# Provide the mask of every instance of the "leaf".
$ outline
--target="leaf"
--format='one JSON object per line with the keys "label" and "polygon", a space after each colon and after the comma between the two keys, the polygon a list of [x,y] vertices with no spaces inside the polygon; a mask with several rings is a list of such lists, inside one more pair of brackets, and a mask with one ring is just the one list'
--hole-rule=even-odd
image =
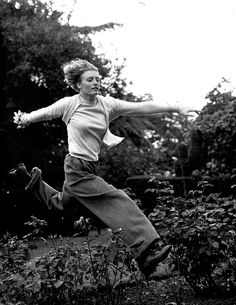
{"label": "leaf", "polygon": [[207,182],[209,181],[204,181],[206,180],[198,182],[197,186],[199,187],[204,185],[209,183]]}
{"label": "leaf", "polygon": [[196,210],[200,212],[205,212],[206,209],[205,206],[198,206]]}
{"label": "leaf", "polygon": [[219,249],[219,243],[215,241],[212,243],[212,246],[217,249]]}
{"label": "leaf", "polygon": [[60,280],[57,281],[53,283],[53,284],[55,288],[59,288],[62,284],[63,286],[64,281]]}
{"label": "leaf", "polygon": [[39,238],[42,239],[47,246],[47,240],[45,238],[41,237]]}
{"label": "leaf", "polygon": [[206,251],[207,247],[206,246],[202,246],[204,247],[200,248],[199,252],[200,254]]}
{"label": "leaf", "polygon": [[169,232],[170,231],[166,228],[167,229],[164,229],[160,231],[159,232],[160,235],[162,236],[166,236]]}
{"label": "leaf", "polygon": [[39,292],[41,288],[41,281],[35,281],[25,286],[25,288],[33,291],[34,292]]}
{"label": "leaf", "polygon": [[43,280],[45,280],[47,277],[47,270],[46,269],[42,269],[38,271],[39,275],[40,275],[40,279]]}
{"label": "leaf", "polygon": [[6,283],[1,283],[0,286],[0,291],[2,292],[7,290],[8,289],[8,285],[4,284]]}
{"label": "leaf", "polygon": [[218,236],[218,232],[215,230],[210,232],[209,233],[214,236]]}

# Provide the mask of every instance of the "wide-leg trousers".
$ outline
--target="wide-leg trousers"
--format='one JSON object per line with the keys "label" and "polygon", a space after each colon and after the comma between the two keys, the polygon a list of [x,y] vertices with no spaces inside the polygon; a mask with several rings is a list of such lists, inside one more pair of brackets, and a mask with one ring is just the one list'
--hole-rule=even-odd
{"label": "wide-leg trousers", "polygon": [[37,168],[33,168],[31,174],[32,178],[26,189],[35,195],[41,201],[47,205],[48,209],[65,210],[70,208],[70,203],[72,200],[78,202],[78,209],[81,204],[85,206],[90,212],[95,215],[105,224],[110,228],[114,230],[121,229],[121,235],[127,245],[131,247],[134,251],[134,258],[138,258],[153,242],[159,238],[159,235],[150,222],[136,204],[124,191],[117,189],[112,185],[107,183],[100,177],[96,175],[96,162],[88,161],[71,156],[68,154],[65,158],[64,166],[65,176],[62,192],[57,191],[42,180],[41,171]]}

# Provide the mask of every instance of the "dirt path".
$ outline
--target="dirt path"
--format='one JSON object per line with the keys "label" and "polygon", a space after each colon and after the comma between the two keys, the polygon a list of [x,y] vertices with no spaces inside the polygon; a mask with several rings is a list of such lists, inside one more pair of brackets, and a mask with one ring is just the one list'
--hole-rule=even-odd
{"label": "dirt path", "polygon": [[44,241],[43,239],[34,240],[29,242],[31,259],[37,257],[41,256],[49,252],[52,247],[57,247],[61,245],[65,245],[68,241],[68,240],[73,242],[82,247],[84,245],[88,238],[91,243],[91,246],[96,245],[100,245],[98,244],[104,245],[107,243],[110,237],[110,234],[107,229],[103,229],[102,228],[100,236],[97,231],[93,231],[89,232],[89,236],[69,237],[63,237],[62,239],[58,238],[53,238],[53,240],[49,239],[49,238]]}

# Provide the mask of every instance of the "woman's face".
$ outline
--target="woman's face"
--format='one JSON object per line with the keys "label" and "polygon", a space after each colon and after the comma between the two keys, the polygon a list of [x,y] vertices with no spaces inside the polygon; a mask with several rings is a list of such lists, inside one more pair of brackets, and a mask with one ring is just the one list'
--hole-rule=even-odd
{"label": "woman's face", "polygon": [[94,96],[94,95],[98,94],[100,87],[100,78],[101,78],[98,72],[96,71],[90,70],[92,71],[87,71],[82,74],[80,83],[78,83],[78,88],[80,89],[80,93],[81,93],[84,95]]}

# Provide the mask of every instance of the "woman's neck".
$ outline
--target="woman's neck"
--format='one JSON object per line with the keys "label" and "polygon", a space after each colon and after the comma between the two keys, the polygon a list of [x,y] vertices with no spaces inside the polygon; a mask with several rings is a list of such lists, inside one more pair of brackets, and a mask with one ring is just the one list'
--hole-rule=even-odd
{"label": "woman's neck", "polygon": [[82,103],[86,103],[90,104],[88,103],[94,104],[96,101],[97,100],[96,95],[87,95],[83,93],[79,93],[80,98]]}

